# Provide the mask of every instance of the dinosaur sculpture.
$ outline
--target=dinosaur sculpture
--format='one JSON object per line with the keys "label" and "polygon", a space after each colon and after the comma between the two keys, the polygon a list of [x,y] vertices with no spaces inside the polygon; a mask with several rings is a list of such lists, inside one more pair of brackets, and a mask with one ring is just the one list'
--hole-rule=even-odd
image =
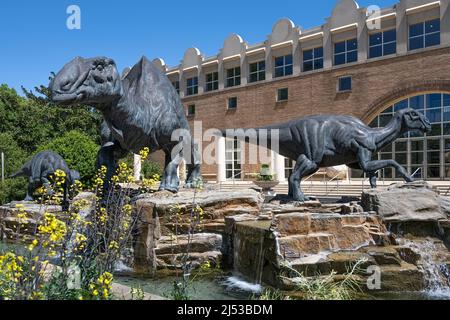
{"label": "dinosaur sculpture", "polygon": [[[351,168],[360,169],[369,175],[372,188],[376,188],[376,172],[387,167],[394,167],[406,182],[411,182],[412,178],[403,167],[393,160],[372,160],[372,155],[393,142],[407,132],[416,130],[427,132],[431,130],[431,123],[420,113],[411,109],[405,109],[396,113],[390,123],[385,128],[370,128],[357,118],[351,116],[331,115],[320,115],[310,116],[285,123],[261,128],[256,130],[259,134],[263,130],[267,130],[267,136],[271,137],[271,130],[279,130],[279,154],[297,162],[289,179],[289,197],[296,201],[305,201],[309,200],[301,190],[300,183],[303,178],[315,173],[321,168],[347,164]],[[222,135],[250,142],[248,138],[242,135],[245,130],[241,130],[231,136],[225,130]],[[269,140],[269,149],[271,144]]]}
{"label": "dinosaur sculpture", "polygon": [[[189,126],[182,103],[176,91],[166,76],[147,59],[143,57],[122,79],[113,60],[105,57],[86,59],[78,57],[66,64],[51,82],[52,100],[60,105],[72,105],[81,103],[93,106],[101,112],[107,125],[102,130],[102,137],[111,136],[101,147],[97,163],[107,165],[107,180],[112,177],[115,171],[117,160],[129,151],[136,154],[146,146],[152,151],[163,150],[165,154],[165,167],[160,189],[177,193],[179,186],[179,179],[177,173],[177,168],[184,157],[186,161],[188,169],[186,187],[193,187],[196,180],[200,178],[200,171],[199,156],[194,142],[190,134]],[[177,141],[172,141],[172,135],[177,128],[183,130],[183,137]]]}
{"label": "dinosaur sculpture", "polygon": [[42,151],[37,154],[29,161],[17,172],[9,177],[11,178],[22,177],[28,178],[29,182],[26,198],[23,201],[33,201],[33,194],[36,189],[41,186],[50,187],[52,183],[50,180],[52,175],[58,170],[65,172],[66,176],[64,187],[64,194],[63,205],[66,205],[68,199],[70,186],[74,184],[76,180],[81,180],[80,175],[76,170],[70,170],[63,158],[59,155],[51,151]]}

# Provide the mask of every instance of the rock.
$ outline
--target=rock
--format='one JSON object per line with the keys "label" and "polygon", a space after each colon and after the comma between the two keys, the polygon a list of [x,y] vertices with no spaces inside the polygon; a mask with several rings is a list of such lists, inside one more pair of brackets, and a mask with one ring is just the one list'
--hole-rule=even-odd
{"label": "rock", "polygon": [[386,223],[393,223],[413,221],[425,222],[428,221],[436,222],[440,220],[445,220],[447,216],[442,207],[442,200],[438,193],[429,185],[424,182],[416,182],[405,184],[397,184],[390,187],[386,190],[382,190],[376,189],[363,191],[362,196],[362,206],[367,211],[374,211],[383,218]]}
{"label": "rock", "polygon": [[[114,297],[115,300],[133,300],[133,298],[131,292],[132,288],[128,286],[113,282],[112,286],[112,290]],[[152,294],[144,292],[144,295],[143,300],[167,300],[166,298]]]}
{"label": "rock", "polygon": [[402,259],[399,254],[399,251],[394,247],[389,247],[370,247],[366,248],[365,252],[370,256],[374,258],[375,262],[379,265],[394,265],[401,266],[402,264]]}
{"label": "rock", "polygon": [[157,266],[155,249],[161,236],[161,230],[159,218],[155,210],[155,206],[143,200],[137,200],[134,205],[135,214],[139,214],[139,219],[137,223],[134,241],[133,251],[134,257],[133,267],[136,272],[142,274],[151,274],[155,272]]}
{"label": "rock", "polygon": [[[210,263],[213,268],[219,265],[223,254],[219,251],[209,251],[207,252],[192,252],[188,255],[187,260],[191,269],[195,269],[199,267],[206,262]],[[185,254],[165,254],[157,256],[157,265],[158,269],[183,269],[183,259],[185,258]]]}
{"label": "rock", "polygon": [[[264,200],[260,193],[253,190],[237,191],[227,191],[207,190],[199,191],[195,194],[193,190],[181,190],[178,194],[167,194],[163,193],[147,194],[135,198],[135,202],[139,202],[140,207],[151,207],[154,212],[161,218],[161,231],[163,235],[171,235],[174,231],[173,222],[171,218],[174,214],[174,210],[180,210],[182,214],[181,221],[178,226],[179,231],[187,233],[190,223],[189,224],[190,213],[195,199],[196,204],[202,208],[204,212],[204,218],[200,229],[205,232],[210,232],[223,233],[225,228],[225,217],[243,214],[259,215]],[[174,209],[176,205],[180,209]]]}
{"label": "rock", "polygon": [[[34,202],[18,201],[3,205],[0,208],[0,240],[4,239],[7,241],[21,241],[27,243],[32,240],[37,228],[38,224],[45,212],[58,214],[62,213],[62,207],[53,205],[43,206]],[[17,205],[23,206],[23,210],[27,213],[27,224],[24,224],[22,220],[16,217],[19,211]]]}
{"label": "rock", "polygon": [[423,273],[414,265],[402,262],[401,266],[389,265],[381,266],[381,290],[384,291],[403,292],[407,292],[422,291],[425,287],[425,282]]}
{"label": "rock", "polygon": [[165,236],[160,239],[159,243],[155,249],[155,253],[158,255],[167,254],[176,254],[183,253],[187,252],[188,245],[191,252],[195,252],[202,253],[210,251],[220,251],[222,246],[222,236],[217,234],[193,234],[188,244],[188,235],[183,235],[175,237],[169,237]]}
{"label": "rock", "polygon": [[299,235],[304,235],[309,233],[311,229],[311,215],[304,213],[290,213],[286,214],[281,214],[275,217],[272,227],[275,230],[282,236],[286,236],[294,234]]}

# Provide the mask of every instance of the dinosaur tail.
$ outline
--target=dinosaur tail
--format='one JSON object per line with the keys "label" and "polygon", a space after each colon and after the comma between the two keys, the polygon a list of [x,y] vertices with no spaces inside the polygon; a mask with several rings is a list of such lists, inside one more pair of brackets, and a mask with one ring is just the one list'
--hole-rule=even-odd
{"label": "dinosaur tail", "polygon": [[8,177],[11,178],[23,177],[26,176],[26,172],[25,167],[22,167],[20,170],[13,174]]}

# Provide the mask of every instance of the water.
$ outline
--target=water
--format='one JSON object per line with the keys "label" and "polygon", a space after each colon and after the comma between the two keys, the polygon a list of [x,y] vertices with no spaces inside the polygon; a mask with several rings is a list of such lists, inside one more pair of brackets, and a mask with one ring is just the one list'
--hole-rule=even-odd
{"label": "water", "polygon": [[425,274],[426,284],[425,294],[429,297],[439,299],[450,299],[450,270],[447,265],[438,261],[438,253],[443,251],[438,249],[438,243],[437,243],[431,239],[426,239],[418,241],[405,241],[405,245],[421,255],[421,268]]}
{"label": "water", "polygon": [[[195,280],[192,285],[189,286],[188,293],[191,300],[249,300],[253,297],[255,293],[260,292],[261,286],[248,283],[238,277],[232,277],[202,278]],[[158,279],[139,278],[123,276],[116,276],[115,281],[120,284],[126,285],[130,287],[139,287],[145,292],[165,297],[169,297],[173,287],[173,284],[176,279],[175,277],[166,277]]]}

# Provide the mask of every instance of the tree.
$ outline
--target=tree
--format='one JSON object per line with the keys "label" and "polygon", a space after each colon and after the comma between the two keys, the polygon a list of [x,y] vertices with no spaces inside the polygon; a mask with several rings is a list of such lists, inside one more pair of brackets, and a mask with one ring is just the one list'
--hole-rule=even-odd
{"label": "tree", "polygon": [[[5,156],[5,176],[6,178],[20,169],[22,165],[26,162],[27,154],[18,145],[10,133],[0,133],[0,153],[3,152]],[[14,200],[22,200],[25,196],[27,181],[22,178],[17,179],[6,179],[4,183],[0,181],[0,205]]]}
{"label": "tree", "polygon": [[38,147],[38,151],[42,151],[49,150],[58,153],[67,163],[70,169],[74,169],[80,172],[82,181],[87,182],[93,177],[96,172],[96,166],[95,168],[96,159],[99,147],[89,136],[84,133],[77,131],[70,131],[60,137],[56,138],[49,142]]}

